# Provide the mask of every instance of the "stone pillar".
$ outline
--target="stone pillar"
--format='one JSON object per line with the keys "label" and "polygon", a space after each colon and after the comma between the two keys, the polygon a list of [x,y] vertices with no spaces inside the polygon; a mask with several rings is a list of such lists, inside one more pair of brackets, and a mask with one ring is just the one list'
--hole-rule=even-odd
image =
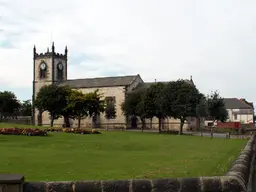
{"label": "stone pillar", "polygon": [[0,174],[0,192],[23,192],[23,190],[24,176],[20,174]]}

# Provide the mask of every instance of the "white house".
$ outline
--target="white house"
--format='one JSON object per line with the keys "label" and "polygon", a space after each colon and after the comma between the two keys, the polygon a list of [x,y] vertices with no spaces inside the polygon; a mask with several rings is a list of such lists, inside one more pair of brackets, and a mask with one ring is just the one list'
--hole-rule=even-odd
{"label": "white house", "polygon": [[225,98],[224,100],[226,108],[228,112],[229,116],[227,122],[239,122],[245,124],[254,123],[254,110],[253,103],[248,102],[244,99],[230,98]]}

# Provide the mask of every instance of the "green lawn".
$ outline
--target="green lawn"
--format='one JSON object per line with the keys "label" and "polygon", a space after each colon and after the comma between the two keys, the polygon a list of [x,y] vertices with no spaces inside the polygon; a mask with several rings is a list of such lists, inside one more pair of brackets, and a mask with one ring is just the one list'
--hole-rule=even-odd
{"label": "green lawn", "polygon": [[114,179],[147,178],[186,177],[195,176],[210,176],[224,174],[228,169],[233,160],[238,156],[239,152],[246,144],[246,140],[240,140],[214,139],[191,136],[181,136],[152,133],[109,131],[99,135],[80,135],[64,133],[49,133],[50,136],[46,137],[12,136],[0,135],[0,173],[21,173],[25,175],[26,180],[47,180],[79,180]]}

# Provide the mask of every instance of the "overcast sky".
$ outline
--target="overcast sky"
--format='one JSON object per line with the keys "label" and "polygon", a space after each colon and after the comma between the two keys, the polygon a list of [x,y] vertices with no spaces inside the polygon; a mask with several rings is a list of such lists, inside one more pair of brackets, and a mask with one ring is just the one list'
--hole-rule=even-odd
{"label": "overcast sky", "polygon": [[150,81],[173,80],[181,78],[190,78],[191,74],[195,83],[202,93],[208,94],[213,90],[218,90],[223,97],[232,97],[245,98],[251,101],[256,101],[256,90],[254,86],[256,79],[255,71],[256,67],[256,0],[216,0],[212,1],[200,0],[76,0],[69,1],[60,0],[0,0],[0,90],[10,90],[15,92],[19,99],[30,99],[32,94],[33,46],[36,45],[38,52],[45,52],[54,40],[58,52],[64,53],[65,45],[67,45],[69,50],[68,78],[80,78],[106,76],[140,74],[144,81]]}

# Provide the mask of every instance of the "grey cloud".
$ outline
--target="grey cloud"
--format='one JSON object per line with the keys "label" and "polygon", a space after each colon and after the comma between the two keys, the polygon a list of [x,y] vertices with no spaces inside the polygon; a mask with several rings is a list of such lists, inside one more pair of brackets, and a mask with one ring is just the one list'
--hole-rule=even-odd
{"label": "grey cloud", "polygon": [[[76,78],[76,74],[84,75],[85,72],[92,75],[139,73],[145,79],[151,81],[165,79],[188,78],[191,74],[202,92],[207,93],[211,90],[218,89],[223,96],[246,97],[251,100],[255,100],[256,91],[252,88],[251,82],[256,81],[255,73],[256,69],[255,64],[256,58],[255,51],[256,37],[255,12],[256,2],[252,0],[245,1],[231,0],[221,1],[223,0],[210,1],[198,0],[194,1],[188,0],[164,0],[160,1],[154,0],[106,0],[89,1],[75,0],[71,2],[57,0],[52,2],[45,0],[43,4],[51,6],[41,6],[43,1],[15,0],[4,3],[5,7],[0,10],[3,14],[0,23],[0,36],[10,42],[18,43],[26,48],[35,42],[42,47],[48,45],[50,31],[53,31],[55,43],[66,45],[70,48],[69,57],[69,63],[72,69],[72,78]],[[31,61],[31,49],[23,51],[26,56],[24,61],[13,59],[13,62],[21,62],[20,65],[25,66]],[[24,76],[29,76],[31,69],[18,69],[23,70]],[[0,63],[6,63],[8,56],[0,57]],[[30,77],[26,79],[28,87],[32,84]],[[17,79],[16,85],[20,83]],[[107,66],[110,70],[105,70]],[[3,78],[8,78],[2,74]]]}

